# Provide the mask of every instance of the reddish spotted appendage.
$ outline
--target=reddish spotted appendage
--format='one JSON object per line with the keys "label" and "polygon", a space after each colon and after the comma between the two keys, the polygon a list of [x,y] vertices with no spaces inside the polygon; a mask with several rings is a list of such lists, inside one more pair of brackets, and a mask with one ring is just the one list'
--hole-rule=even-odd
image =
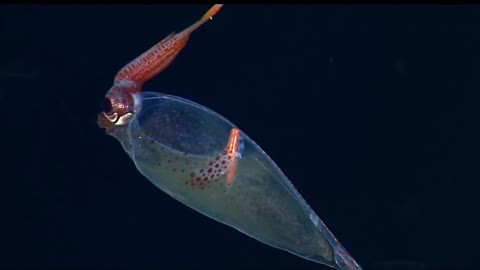
{"label": "reddish spotted appendage", "polygon": [[220,3],[211,8],[196,22],[179,33],[172,33],[159,42],[147,51],[131,62],[119,71],[114,80],[115,83],[127,80],[137,82],[142,85],[145,82],[169,66],[171,63],[188,42],[190,34],[210,19],[220,10],[222,6]]}

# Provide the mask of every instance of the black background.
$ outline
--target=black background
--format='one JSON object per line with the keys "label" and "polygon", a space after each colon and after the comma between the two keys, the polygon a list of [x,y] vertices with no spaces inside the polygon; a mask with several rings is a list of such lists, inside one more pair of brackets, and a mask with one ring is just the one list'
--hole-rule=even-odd
{"label": "black background", "polygon": [[[145,89],[181,96],[209,107],[231,120],[259,144],[282,169],[335,235],[365,269],[448,269],[473,268],[478,264],[476,184],[479,180],[477,141],[480,76],[480,6],[417,6],[226,5],[216,17],[193,34],[189,43],[170,68],[147,83]],[[199,18],[210,7],[206,5],[0,6],[0,96],[2,121],[2,182],[5,186],[4,219],[6,252],[2,252],[1,269],[329,269],[272,248],[197,213],[166,195],[141,176],[118,142],[96,126],[98,106],[119,68],[174,30],[179,31]]]}

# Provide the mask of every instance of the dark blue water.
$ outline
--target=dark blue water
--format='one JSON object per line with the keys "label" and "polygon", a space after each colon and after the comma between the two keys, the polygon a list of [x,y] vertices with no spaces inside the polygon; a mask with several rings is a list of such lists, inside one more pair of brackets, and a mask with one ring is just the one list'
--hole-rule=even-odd
{"label": "dark blue water", "polygon": [[[478,234],[475,220],[478,210],[478,130],[480,75],[480,8],[476,6],[352,6],[226,5],[213,20],[194,33],[185,49],[168,69],[147,84],[146,88],[187,98],[215,110],[235,123],[262,147],[282,169],[339,240],[365,269],[475,269]],[[200,5],[128,6],[23,6],[0,7],[0,100],[2,121],[2,183],[6,184],[3,217],[6,251],[0,254],[0,269],[313,269],[327,268],[264,245],[228,227],[202,216],[167,196],[142,177],[116,140],[106,134],[95,124],[99,106],[117,71],[125,64],[174,30],[179,31],[197,19],[209,7]]]}

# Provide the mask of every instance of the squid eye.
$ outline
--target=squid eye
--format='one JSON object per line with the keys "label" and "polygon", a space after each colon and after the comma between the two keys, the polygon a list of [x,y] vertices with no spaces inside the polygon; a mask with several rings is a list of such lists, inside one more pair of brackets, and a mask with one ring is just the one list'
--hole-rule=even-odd
{"label": "squid eye", "polygon": [[104,113],[108,115],[109,114],[111,114],[112,106],[112,104],[110,98],[105,97],[102,101],[100,105],[101,108]]}

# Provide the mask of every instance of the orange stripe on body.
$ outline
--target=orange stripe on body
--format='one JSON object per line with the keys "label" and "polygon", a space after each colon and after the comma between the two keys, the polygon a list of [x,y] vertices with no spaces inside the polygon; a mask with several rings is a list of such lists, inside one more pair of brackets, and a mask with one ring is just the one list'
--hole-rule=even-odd
{"label": "orange stripe on body", "polygon": [[234,180],[237,167],[238,159],[237,155],[239,146],[240,136],[240,130],[237,128],[233,128],[230,132],[229,138],[225,150],[225,154],[229,157],[230,161],[230,163],[226,173],[226,184],[229,188],[232,185]]}

